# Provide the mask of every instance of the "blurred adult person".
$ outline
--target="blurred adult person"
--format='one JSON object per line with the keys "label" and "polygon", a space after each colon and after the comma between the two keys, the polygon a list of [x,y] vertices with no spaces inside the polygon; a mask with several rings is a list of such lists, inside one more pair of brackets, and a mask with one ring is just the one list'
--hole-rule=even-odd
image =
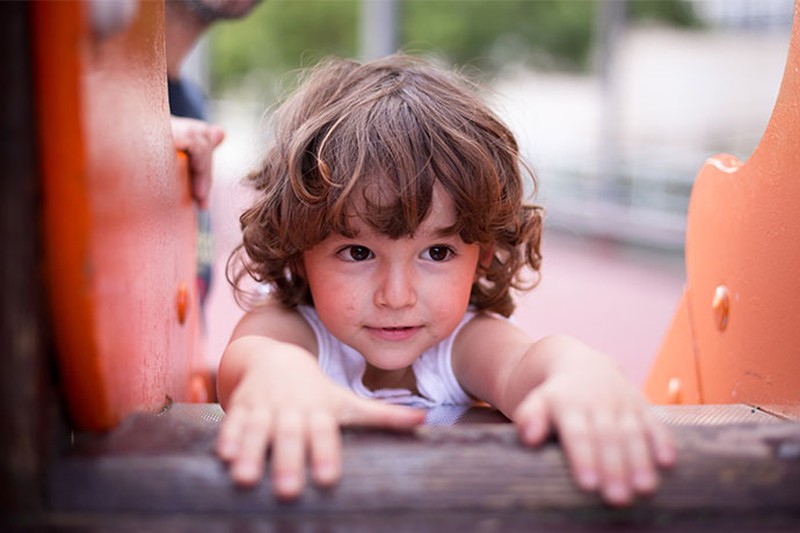
{"label": "blurred adult person", "polygon": [[167,69],[170,109],[173,115],[203,120],[207,120],[206,105],[206,96],[200,87],[183,76],[181,71],[187,57],[207,30],[218,21],[235,20],[246,17],[262,0],[167,0],[165,4],[166,25],[165,30]]}
{"label": "blurred adult person", "polygon": [[220,128],[200,121],[207,121],[206,96],[201,87],[181,74],[187,57],[207,30],[218,21],[235,20],[246,17],[262,0],[166,0],[165,5],[165,32],[168,87],[170,111],[173,116],[172,126],[176,147],[188,153],[190,171],[192,179],[192,194],[198,205],[198,289],[201,308],[204,304],[210,287],[214,260],[210,215],[208,205],[212,174],[211,158],[214,149],[223,139],[224,133]]}

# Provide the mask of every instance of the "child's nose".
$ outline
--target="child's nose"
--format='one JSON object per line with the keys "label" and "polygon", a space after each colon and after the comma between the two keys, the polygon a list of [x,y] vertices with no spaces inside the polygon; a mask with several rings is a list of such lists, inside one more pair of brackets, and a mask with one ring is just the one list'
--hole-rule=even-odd
{"label": "child's nose", "polygon": [[417,299],[415,283],[413,273],[401,267],[389,267],[384,272],[380,283],[375,293],[375,304],[381,307],[397,308],[408,307],[414,305]]}

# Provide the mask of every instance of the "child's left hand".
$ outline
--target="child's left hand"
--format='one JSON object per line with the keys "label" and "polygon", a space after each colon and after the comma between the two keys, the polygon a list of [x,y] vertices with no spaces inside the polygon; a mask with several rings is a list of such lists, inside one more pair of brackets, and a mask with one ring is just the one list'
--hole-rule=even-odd
{"label": "child's left hand", "polygon": [[654,415],[638,391],[616,368],[608,358],[581,345],[569,346],[571,353],[563,351],[544,381],[528,393],[513,412],[512,419],[517,424],[523,443],[534,446],[542,443],[552,429],[558,433],[576,481],[581,488],[592,491],[598,490],[606,501],[613,505],[628,505],[637,494],[652,493],[659,484],[658,467],[670,467],[676,460],[676,451],[670,433]]}

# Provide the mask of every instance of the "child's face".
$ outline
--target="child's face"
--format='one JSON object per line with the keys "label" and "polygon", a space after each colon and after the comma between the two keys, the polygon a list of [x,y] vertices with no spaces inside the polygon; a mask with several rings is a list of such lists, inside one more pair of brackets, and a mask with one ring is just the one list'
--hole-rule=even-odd
{"label": "child's face", "polygon": [[459,235],[442,235],[440,230],[450,227],[457,221],[453,202],[437,184],[434,190],[430,213],[413,236],[393,240],[376,232],[359,220],[353,225],[358,234],[353,239],[333,234],[303,254],[304,270],[319,317],[333,335],[362,354],[371,366],[384,370],[406,369],[425,350],[448,336],[460,322],[467,308],[481,253],[479,244],[466,244]]}

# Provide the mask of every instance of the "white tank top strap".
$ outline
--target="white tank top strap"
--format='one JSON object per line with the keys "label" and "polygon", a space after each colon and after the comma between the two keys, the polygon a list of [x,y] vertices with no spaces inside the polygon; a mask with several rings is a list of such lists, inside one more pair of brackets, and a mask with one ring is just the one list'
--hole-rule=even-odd
{"label": "white tank top strap", "polygon": [[476,315],[469,310],[450,336],[440,343],[425,352],[412,365],[417,381],[417,388],[422,396],[435,400],[438,405],[463,405],[471,402],[469,395],[465,392],[459,383],[453,371],[452,364],[452,350],[455,339],[460,330]]}
{"label": "white tank top strap", "polygon": [[467,313],[451,335],[446,339],[425,351],[412,365],[420,395],[412,394],[409,390],[389,389],[373,391],[363,385],[363,379],[366,363],[360,354],[334,337],[324,326],[314,308],[307,306],[297,306],[298,311],[310,325],[317,339],[318,351],[317,357],[320,368],[327,376],[340,385],[350,389],[362,397],[378,399],[389,402],[428,408],[440,405],[463,405],[471,403],[471,399],[461,387],[452,370],[451,356],[454,339],[461,328],[473,318],[475,313],[471,311]]}

